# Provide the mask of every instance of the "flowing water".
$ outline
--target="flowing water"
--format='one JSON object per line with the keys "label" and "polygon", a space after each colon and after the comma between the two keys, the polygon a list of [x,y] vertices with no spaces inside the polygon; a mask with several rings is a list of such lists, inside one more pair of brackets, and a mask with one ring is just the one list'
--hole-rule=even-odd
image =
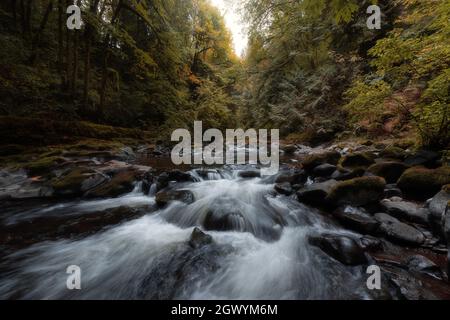
{"label": "flowing water", "polygon": [[[117,225],[83,238],[61,240],[39,243],[16,252],[3,259],[0,283],[0,298],[47,299],[313,299],[370,298],[365,287],[366,275],[363,267],[350,267],[342,265],[308,243],[308,235],[324,232],[353,235],[338,228],[315,209],[303,205],[291,197],[277,195],[273,191],[275,177],[247,179],[238,178],[239,168],[229,169],[224,168],[210,173],[202,178],[195,170],[190,172],[198,182],[178,184],[173,187],[192,191],[196,201],[191,204],[174,201],[163,209],[151,210],[140,218]],[[70,202],[36,208],[8,216],[3,223],[13,224],[35,217],[42,217],[75,213],[81,215],[94,211],[123,206],[137,207],[155,202],[154,194],[144,195],[138,185],[131,194],[116,199]],[[222,231],[207,231],[213,238],[213,243],[194,248],[188,244],[194,227],[206,225],[211,217],[218,219],[227,215],[230,228]],[[81,290],[67,290],[66,285],[67,275],[66,270],[71,264],[81,267]]]}

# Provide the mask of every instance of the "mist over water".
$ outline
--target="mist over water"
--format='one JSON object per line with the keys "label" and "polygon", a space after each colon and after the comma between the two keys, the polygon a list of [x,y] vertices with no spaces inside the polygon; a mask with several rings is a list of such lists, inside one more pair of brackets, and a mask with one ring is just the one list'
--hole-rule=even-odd
{"label": "mist over water", "polygon": [[[308,207],[289,197],[277,195],[273,192],[273,178],[242,179],[238,175],[238,170],[217,170],[209,173],[203,178],[194,171],[190,172],[198,182],[179,184],[173,188],[192,191],[196,201],[190,204],[174,201],[164,208],[147,214],[140,218],[113,227],[81,239],[39,243],[8,256],[2,263],[4,271],[0,283],[0,298],[47,299],[308,299],[364,297],[364,270],[359,267],[347,267],[336,263],[318,249],[309,245],[307,241],[309,235],[324,231],[346,233],[323,219],[317,210]],[[154,203],[154,195],[146,196],[137,187],[131,194],[115,199],[72,202],[50,206],[42,209],[24,213],[8,220],[12,224],[31,217],[77,212],[82,215],[94,209],[104,209],[125,205],[132,207]],[[228,229],[204,231],[212,236],[213,243],[196,248],[188,244],[194,227],[198,226],[204,229],[208,224],[208,219],[221,219],[223,214],[229,220]],[[70,291],[66,287],[66,267],[77,264],[81,269],[81,290]]]}

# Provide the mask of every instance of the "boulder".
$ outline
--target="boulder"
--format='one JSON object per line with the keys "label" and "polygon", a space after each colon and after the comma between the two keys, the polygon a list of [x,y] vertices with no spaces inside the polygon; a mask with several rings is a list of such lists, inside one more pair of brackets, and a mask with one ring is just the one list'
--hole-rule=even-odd
{"label": "boulder", "polygon": [[294,145],[285,145],[281,147],[281,150],[287,155],[292,155],[297,151],[297,147]]}
{"label": "boulder", "polygon": [[420,166],[435,167],[437,163],[440,158],[440,155],[436,152],[428,150],[420,150],[418,151],[412,155],[406,157],[405,161],[404,161],[406,165],[411,166]]}
{"label": "boulder", "polygon": [[279,193],[287,196],[291,195],[294,191],[290,183],[286,182],[284,183],[279,183],[275,185],[274,189]]}
{"label": "boulder", "polygon": [[377,213],[374,217],[380,224],[378,231],[389,239],[403,244],[413,245],[418,246],[422,245],[425,241],[425,237],[420,231],[413,227],[409,225],[399,221],[399,220],[387,214],[383,213]]}
{"label": "boulder", "polygon": [[318,205],[324,205],[328,196],[332,189],[338,182],[335,180],[330,180],[320,183],[316,183],[305,187],[301,189],[297,192],[297,197],[299,201],[309,204]]}
{"label": "boulder", "polygon": [[239,175],[239,177],[247,179],[257,178],[261,177],[261,172],[258,170],[247,170],[243,171],[240,171],[238,175]]}
{"label": "boulder", "polygon": [[340,181],[348,180],[359,177],[363,176],[365,172],[365,168],[360,168],[350,169],[339,167],[331,176],[332,179]]}
{"label": "boulder", "polygon": [[389,199],[384,199],[380,204],[385,211],[389,214],[399,219],[406,220],[414,223],[418,223],[422,224],[427,225],[429,220],[429,210],[418,205],[414,203],[405,201],[393,201]]}
{"label": "boulder", "polygon": [[156,180],[156,190],[157,192],[169,186],[170,181],[181,182],[195,182],[195,178],[190,175],[189,173],[183,172],[179,170],[174,170],[160,174]]}
{"label": "boulder", "polygon": [[330,165],[332,164],[325,163],[314,168],[313,171],[313,175],[319,177],[328,177],[332,175],[336,170],[338,168],[334,165]]}
{"label": "boulder", "polygon": [[68,171],[60,177],[55,179],[51,182],[51,186],[54,190],[56,196],[82,196],[86,192],[104,183],[109,179],[102,174],[92,169],[88,168],[81,167],[77,167]]}
{"label": "boulder", "polygon": [[329,234],[320,234],[322,235],[312,236],[308,239],[309,244],[319,248],[325,253],[343,264],[348,265],[359,265],[367,263],[367,258],[362,248],[358,244],[355,240],[349,237],[341,235]]}
{"label": "boulder", "polygon": [[384,150],[380,152],[380,157],[390,159],[400,160],[404,160],[407,155],[407,153],[401,148],[394,146],[387,146]]}
{"label": "boulder", "polygon": [[134,189],[134,185],[136,180],[136,172],[133,170],[124,170],[114,175],[110,180],[95,188],[87,192],[84,196],[91,197],[105,198],[112,197],[117,197],[130,192]]}
{"label": "boulder", "polygon": [[406,170],[400,178],[397,184],[404,194],[409,197],[419,200],[426,200],[432,197],[441,190],[443,186],[450,183],[450,166],[444,166],[436,169],[429,169],[421,167],[416,167]]}
{"label": "boulder", "polygon": [[189,204],[193,203],[195,200],[194,194],[191,191],[187,190],[168,190],[164,191],[161,191],[156,194],[155,200],[158,205],[163,206],[167,204],[172,201],[178,201],[183,202]]}
{"label": "boulder", "polygon": [[302,162],[302,165],[305,170],[310,171],[314,169],[316,167],[322,164],[327,163],[334,165],[336,165],[341,157],[340,153],[336,151],[327,151],[327,152],[312,154],[308,155]]}
{"label": "boulder", "polygon": [[287,173],[283,173],[278,176],[275,181],[275,183],[283,183],[288,182],[292,184],[292,185],[301,184],[305,183],[307,180],[307,175],[305,171],[303,170],[294,170]]}
{"label": "boulder", "polygon": [[429,203],[428,207],[430,212],[430,222],[438,231],[438,233],[443,235],[443,227],[442,220],[444,216],[445,210],[450,199],[450,185],[445,185],[439,193],[434,196]]}
{"label": "boulder", "polygon": [[373,175],[383,177],[387,183],[396,183],[405,170],[409,167],[400,162],[380,162],[373,165],[369,167],[367,171]]}
{"label": "boulder", "polygon": [[347,168],[367,167],[373,164],[375,161],[374,162],[375,157],[372,153],[368,152],[356,152],[358,153],[353,153],[346,155],[341,159],[340,164],[342,167]]}
{"label": "boulder", "polygon": [[437,266],[434,262],[427,258],[421,255],[414,255],[406,259],[406,266],[407,264],[409,270],[411,271],[425,274],[435,278],[441,280],[443,279],[443,275],[442,271],[439,266]]}
{"label": "boulder", "polygon": [[402,191],[398,188],[396,184],[387,184],[384,191],[384,198],[400,197],[400,199],[403,195]]}
{"label": "boulder", "polygon": [[197,249],[206,245],[213,243],[213,239],[212,236],[207,234],[202,231],[197,227],[195,227],[190,237],[189,244],[192,248]]}
{"label": "boulder", "polygon": [[381,240],[375,237],[367,235],[363,235],[365,236],[360,237],[358,243],[359,241],[359,245],[363,250],[368,251],[378,251],[383,249],[383,244]]}
{"label": "boulder", "polygon": [[370,234],[375,232],[380,223],[362,209],[356,208],[349,206],[345,207],[341,207],[335,210],[333,214],[343,225],[347,226],[352,229],[365,234]]}
{"label": "boulder", "polygon": [[336,205],[343,205],[362,206],[379,201],[383,197],[384,189],[386,184],[383,178],[377,177],[362,177],[345,181],[341,181],[334,185],[327,198],[328,201]]}

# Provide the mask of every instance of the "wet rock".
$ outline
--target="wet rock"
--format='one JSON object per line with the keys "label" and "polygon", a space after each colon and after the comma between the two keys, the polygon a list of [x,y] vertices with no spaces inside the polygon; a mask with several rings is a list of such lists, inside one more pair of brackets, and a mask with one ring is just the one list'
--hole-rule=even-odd
{"label": "wet rock", "polygon": [[118,154],[117,153],[117,157],[126,161],[128,161],[136,159],[136,155],[132,148],[127,146],[122,148],[121,148]]}
{"label": "wet rock", "polygon": [[165,191],[161,191],[156,194],[155,200],[158,205],[163,206],[167,204],[172,201],[178,201],[183,202],[189,204],[193,203],[195,200],[194,194],[191,191],[187,190],[169,190]]}
{"label": "wet rock", "polygon": [[383,178],[377,177],[362,177],[340,182],[334,185],[327,198],[328,201],[336,205],[343,205],[362,206],[379,201],[383,197],[384,189],[386,184]]}
{"label": "wet rock", "polygon": [[256,178],[257,178],[261,177],[261,174],[259,170],[247,170],[239,172],[239,177],[247,179]]}
{"label": "wet rock", "polygon": [[402,191],[398,188],[396,184],[388,184],[385,189],[384,192],[384,198],[400,197],[400,199],[403,195]]}
{"label": "wet rock", "polygon": [[368,152],[360,152],[358,153],[352,153],[345,156],[341,159],[340,164],[343,167],[350,168],[363,167],[367,167],[371,165],[375,162],[374,160],[375,156],[372,153]]}
{"label": "wet rock", "polygon": [[396,268],[395,271],[387,270],[383,268],[382,270],[384,275],[388,278],[391,285],[393,285],[397,292],[397,294],[400,299],[413,300],[437,300],[437,298],[430,290],[426,289],[421,281],[410,275],[406,271]]}
{"label": "wet rock", "polygon": [[290,183],[286,182],[284,183],[280,183],[276,184],[274,188],[278,193],[288,196],[292,194],[293,194],[294,191]]}
{"label": "wet rock", "polygon": [[68,171],[60,177],[53,180],[51,185],[55,192],[55,195],[60,196],[75,196],[75,197],[83,195],[87,191],[96,187],[107,181],[108,178],[89,168],[79,167]]}
{"label": "wet rock", "polygon": [[450,185],[447,185],[442,188],[442,190],[431,199],[428,206],[430,213],[429,219],[431,224],[438,235],[444,236],[443,223],[443,219],[447,205],[450,200]]}
{"label": "wet rock", "polygon": [[136,180],[136,172],[133,170],[125,170],[114,175],[110,180],[96,188],[89,191],[84,196],[91,197],[105,198],[108,197],[117,197],[130,192],[134,189],[134,185]]}
{"label": "wet rock", "polygon": [[367,259],[365,254],[363,250],[354,239],[346,236],[341,235],[325,234],[316,236],[312,236],[308,239],[310,244],[319,248],[325,253],[333,258],[338,261],[346,265],[359,265],[367,263]]}
{"label": "wet rock", "polygon": [[419,246],[425,242],[425,238],[423,234],[418,230],[410,225],[406,224],[387,214],[383,213],[375,213],[375,218],[380,224],[378,231],[392,241],[396,241],[400,243],[412,245]]}
{"label": "wet rock", "polygon": [[350,228],[355,230],[366,234],[368,233],[370,234],[375,232],[380,223],[362,209],[347,206],[336,209],[333,214],[342,224]]}
{"label": "wet rock", "polygon": [[332,175],[336,170],[337,167],[334,165],[330,165],[332,164],[325,163],[314,168],[313,171],[314,176],[321,177],[328,177]]}
{"label": "wet rock", "polygon": [[426,274],[437,279],[443,280],[443,274],[441,269],[433,262],[429,259],[421,255],[415,255],[410,257],[406,260],[406,266],[407,264],[409,270],[420,273]]}
{"label": "wet rock", "polygon": [[307,175],[305,171],[303,170],[296,170],[287,173],[283,173],[278,176],[275,181],[275,183],[283,183],[288,182],[292,184],[292,185],[301,184],[305,183],[307,180]]}
{"label": "wet rock", "polygon": [[405,201],[393,201],[389,199],[385,199],[380,202],[383,209],[389,214],[394,217],[416,223],[424,224],[428,224],[429,210],[418,205],[414,203]]}
{"label": "wet rock", "polygon": [[416,167],[406,170],[400,178],[397,184],[404,194],[412,198],[420,200],[426,200],[432,197],[440,191],[443,186],[450,183],[450,167],[446,166],[435,169],[429,169],[421,167]]}
{"label": "wet rock", "polygon": [[205,233],[198,228],[196,226],[193,231],[190,238],[189,243],[190,246],[195,249],[199,248],[212,243],[214,241],[213,240],[212,236]]}
{"label": "wet rock", "polygon": [[382,163],[377,163],[369,167],[367,171],[373,174],[373,175],[383,177],[387,183],[396,183],[405,170],[409,168],[405,164],[398,162],[380,162]]}
{"label": "wet rock", "polygon": [[23,183],[7,186],[9,187],[0,188],[0,200],[22,200],[29,199],[46,198],[50,198],[54,196],[54,192],[52,188],[40,182],[36,182],[29,179]]}
{"label": "wet rock", "polygon": [[352,169],[342,168],[343,167],[337,169],[331,176],[332,179],[340,181],[348,180],[359,177],[363,176],[365,172],[365,168],[358,168]]}
{"label": "wet rock", "polygon": [[400,160],[404,160],[407,155],[407,153],[401,148],[394,146],[388,146],[385,148],[380,153],[380,157],[390,159]]}
{"label": "wet rock", "polygon": [[365,251],[378,251],[383,249],[383,245],[381,240],[375,237],[367,235],[363,235],[365,236],[360,237],[358,243],[359,241],[359,246]]}
{"label": "wet rock", "polygon": [[297,147],[294,145],[284,145],[286,146],[282,146],[281,149],[286,155],[292,155],[297,151]]}
{"label": "wet rock", "polygon": [[166,172],[162,173],[157,179],[156,184],[156,191],[159,191],[165,188],[169,185],[169,183],[173,181],[178,182],[195,182],[195,178],[190,175],[189,173],[183,172],[179,170],[172,170],[174,171]]}
{"label": "wet rock", "polygon": [[309,204],[322,205],[326,204],[326,200],[332,189],[334,187],[339,183],[335,180],[330,180],[320,183],[316,183],[305,187],[301,189],[297,192],[297,197],[299,201]]}
{"label": "wet rock", "polygon": [[341,157],[340,153],[336,151],[329,151],[321,153],[313,154],[308,155],[303,161],[302,164],[304,169],[308,171],[312,170],[316,167],[322,164],[328,163],[334,165],[336,165]]}
{"label": "wet rock", "polygon": [[439,154],[433,151],[427,150],[419,150],[414,154],[410,156],[406,157],[405,161],[404,161],[406,165],[413,166],[420,166],[435,167],[437,163],[440,158]]}

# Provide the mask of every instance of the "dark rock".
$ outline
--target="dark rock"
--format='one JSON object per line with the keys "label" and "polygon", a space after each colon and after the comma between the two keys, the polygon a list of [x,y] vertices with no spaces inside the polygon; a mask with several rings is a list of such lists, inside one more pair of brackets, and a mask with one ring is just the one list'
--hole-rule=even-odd
{"label": "dark rock", "polygon": [[325,253],[333,258],[338,261],[346,265],[359,265],[367,263],[367,259],[364,252],[354,239],[346,236],[341,235],[325,234],[316,236],[312,236],[308,239],[310,244],[319,248]]}
{"label": "dark rock", "polygon": [[205,233],[198,228],[196,226],[193,231],[190,238],[189,243],[190,246],[195,249],[199,248],[212,243],[214,241],[213,240],[212,236]]}
{"label": "dark rock", "polygon": [[305,183],[307,180],[307,175],[305,171],[303,170],[297,170],[287,173],[283,173],[278,176],[275,181],[275,183],[283,183],[288,182],[292,184],[292,185]]}
{"label": "dark rock", "polygon": [[421,255],[415,255],[410,257],[409,257],[406,262],[407,265],[409,270],[420,273],[426,274],[432,277],[442,280],[443,278],[443,274],[441,269],[433,262],[427,258]]}
{"label": "dark rock", "polygon": [[375,237],[367,235],[365,235],[360,238],[359,239],[359,244],[362,249],[366,251],[378,251],[383,249],[383,245],[381,240]]}
{"label": "dark rock", "polygon": [[430,211],[429,221],[436,233],[444,238],[443,219],[447,205],[450,200],[450,185],[445,185],[439,193],[434,196],[430,201],[428,207]]}
{"label": "dark rock", "polygon": [[195,180],[189,173],[183,172],[179,170],[174,170],[169,172],[165,172],[159,175],[156,181],[156,190],[157,192],[169,186],[169,182],[173,181],[178,182],[195,182]]}
{"label": "dark rock", "polygon": [[369,172],[377,176],[383,177],[387,183],[396,183],[405,170],[409,168],[405,164],[398,162],[380,162],[382,163],[377,163],[373,165],[368,168],[368,172]]}
{"label": "dark rock", "polygon": [[352,153],[345,156],[341,159],[340,164],[343,167],[348,167],[352,168],[361,167],[367,167],[371,165],[375,162],[374,160],[375,156],[372,153],[368,152],[361,152],[357,153]]}
{"label": "dark rock", "polygon": [[247,179],[256,178],[262,177],[261,176],[261,172],[258,170],[245,170],[247,171],[243,171],[239,172],[239,177]]}
{"label": "dark rock", "polygon": [[414,154],[410,156],[407,157],[404,161],[406,165],[413,166],[421,166],[434,167],[437,163],[440,158],[439,154],[433,151],[425,150],[419,150]]}
{"label": "dark rock", "polygon": [[384,198],[400,197],[400,199],[403,195],[402,191],[398,188],[396,184],[388,184],[385,189],[384,192]]}
{"label": "dark rock", "polygon": [[290,155],[294,154],[297,150],[297,147],[294,145],[284,145],[286,146],[282,146],[281,149],[286,155]]}
{"label": "dark rock", "polygon": [[383,178],[377,177],[362,177],[345,181],[341,181],[334,185],[327,198],[328,202],[338,205],[343,205],[362,206],[379,201],[383,196],[384,189],[386,184]]}
{"label": "dark rock", "polygon": [[381,205],[386,212],[392,216],[396,217],[396,218],[405,220],[416,223],[424,224],[428,224],[429,210],[418,205],[414,203],[405,201],[393,201],[388,199],[384,199],[386,200],[381,201]]}
{"label": "dark rock", "polygon": [[332,189],[338,182],[335,180],[330,180],[320,183],[316,183],[305,187],[301,189],[297,192],[297,196],[299,201],[309,204],[324,205],[328,196]]}
{"label": "dark rock", "polygon": [[374,233],[377,229],[380,223],[362,209],[355,208],[348,206],[346,207],[342,207],[335,210],[332,214],[339,220],[340,220],[342,224],[350,228],[355,230],[366,234]]}
{"label": "dark rock", "polygon": [[172,201],[178,201],[183,202],[189,204],[193,203],[195,200],[194,195],[191,191],[187,190],[168,190],[166,191],[161,191],[156,194],[155,200],[158,205],[163,206]]}
{"label": "dark rock", "polygon": [[341,157],[340,153],[336,151],[328,151],[328,152],[313,154],[308,155],[303,161],[302,164],[304,169],[308,171],[312,170],[316,167],[322,164],[327,163],[334,165],[336,165]]}
{"label": "dark rock", "polygon": [[387,146],[384,150],[380,152],[380,157],[387,158],[387,159],[404,160],[407,154],[406,154],[405,150],[395,146]]}
{"label": "dark rock", "polygon": [[346,168],[340,168],[334,172],[331,176],[332,179],[339,181],[344,181],[363,176],[365,172],[365,168],[356,168],[351,170]]}
{"label": "dark rock", "polygon": [[328,177],[332,175],[336,170],[337,167],[334,165],[329,164],[325,163],[314,168],[313,170],[313,174],[318,177]]}
{"label": "dark rock", "polygon": [[75,196],[75,197],[83,195],[86,192],[106,182],[109,178],[89,168],[80,167],[68,171],[60,177],[53,180],[51,185],[55,192],[55,195],[60,196]]}
{"label": "dark rock", "polygon": [[107,182],[94,189],[90,190],[84,196],[91,197],[105,198],[110,197],[117,197],[130,192],[134,189],[134,184],[136,180],[136,172],[133,170],[125,170],[120,172],[115,175]]}
{"label": "dark rock", "polygon": [[397,184],[404,194],[412,198],[420,200],[426,200],[432,197],[440,191],[443,186],[450,183],[450,167],[445,166],[435,169],[429,169],[421,167],[416,167],[406,170],[400,178]]}
{"label": "dark rock", "polygon": [[294,191],[291,186],[290,183],[286,182],[284,183],[280,183],[276,184],[274,188],[278,193],[289,196],[290,195],[294,192]]}
{"label": "dark rock", "polygon": [[437,300],[437,298],[430,290],[426,289],[421,281],[414,277],[410,275],[407,271],[397,268],[396,268],[394,272],[388,269],[382,268],[383,274],[389,279],[389,283],[394,286],[395,290],[397,291],[397,295],[399,299],[413,300],[415,301],[420,300]]}
{"label": "dark rock", "polygon": [[393,241],[406,244],[420,246],[425,242],[425,237],[420,231],[409,225],[401,222],[395,218],[387,214],[383,213],[375,213],[375,218],[380,224],[378,231],[385,236]]}

